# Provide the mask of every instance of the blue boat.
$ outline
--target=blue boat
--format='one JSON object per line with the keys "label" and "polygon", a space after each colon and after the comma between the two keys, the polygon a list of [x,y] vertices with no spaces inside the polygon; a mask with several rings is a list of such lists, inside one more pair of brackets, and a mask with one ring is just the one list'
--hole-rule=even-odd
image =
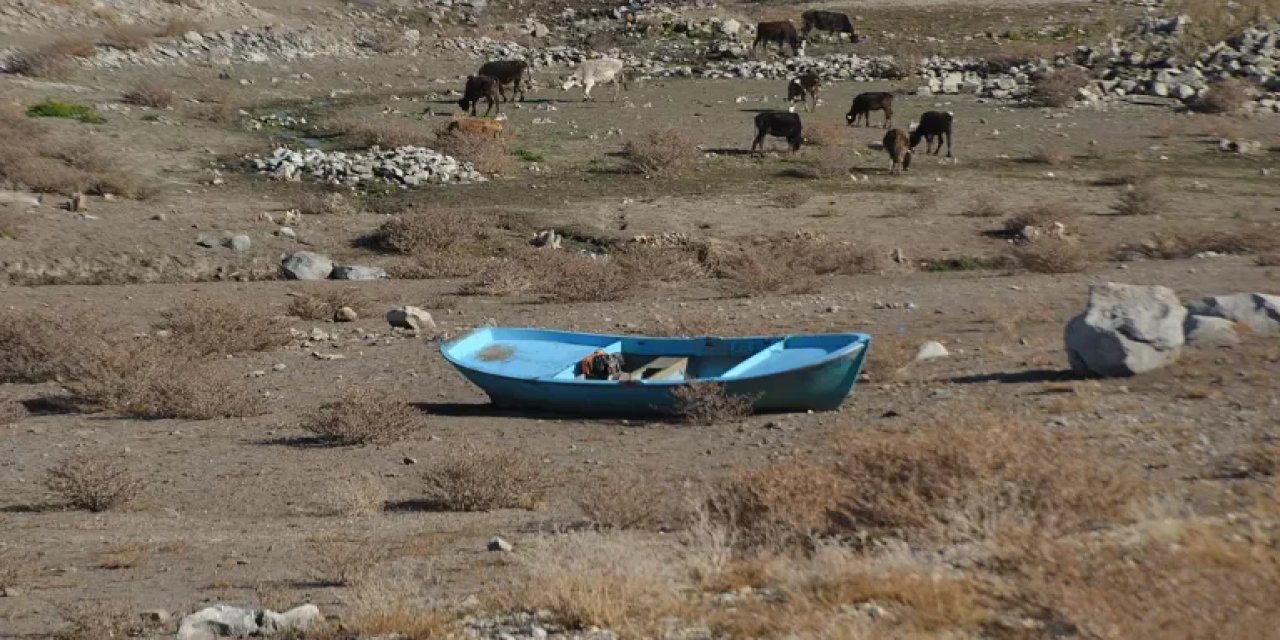
{"label": "blue boat", "polygon": [[727,396],[752,395],[756,411],[836,410],[853,389],[866,358],[872,337],[858,333],[732,338],[661,338],[609,335],[522,328],[479,328],[441,345],[441,354],[472,382],[486,392],[495,406],[584,414],[646,414],[670,412],[677,402],[673,390],[691,383],[721,383]]}

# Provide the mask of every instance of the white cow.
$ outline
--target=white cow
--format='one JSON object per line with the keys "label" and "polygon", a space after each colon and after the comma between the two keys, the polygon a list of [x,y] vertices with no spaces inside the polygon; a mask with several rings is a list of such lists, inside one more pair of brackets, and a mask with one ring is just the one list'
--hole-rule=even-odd
{"label": "white cow", "polygon": [[562,78],[562,89],[566,91],[575,86],[580,85],[584,87],[584,100],[591,100],[591,90],[596,85],[612,82],[615,87],[614,102],[618,99],[620,89],[625,87],[626,83],[623,60],[614,58],[587,59],[571,74]]}

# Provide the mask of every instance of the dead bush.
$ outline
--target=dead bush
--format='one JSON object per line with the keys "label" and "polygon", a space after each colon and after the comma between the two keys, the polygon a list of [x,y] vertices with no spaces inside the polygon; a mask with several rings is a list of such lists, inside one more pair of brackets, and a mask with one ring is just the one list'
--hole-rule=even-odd
{"label": "dead bush", "polygon": [[754,403],[759,399],[759,395],[751,394],[728,394],[724,385],[707,383],[695,383],[680,386],[672,391],[674,400],[673,413],[689,425],[708,426],[740,420],[754,413]]}
{"label": "dead bush", "polygon": [[746,549],[785,549],[808,546],[815,537],[829,531],[829,514],[838,507],[842,496],[849,491],[840,475],[822,465],[795,462],[739,471],[716,484],[706,502],[706,511],[712,522],[731,532],[734,546]]}
{"label": "dead bush", "polygon": [[437,132],[433,148],[442,153],[473,164],[476,170],[486,174],[498,174],[509,173],[516,164],[516,159],[511,155],[509,137],[505,132],[495,135],[489,133],[441,130]]}
{"label": "dead bush", "polygon": [[846,178],[851,172],[851,162],[846,150],[839,146],[830,145],[818,147],[812,154],[807,169],[811,176],[819,179]]}
{"label": "dead bush", "polygon": [[49,140],[46,129],[24,117],[18,119],[23,110],[6,103],[0,110],[0,139],[12,141],[0,148],[0,183],[8,183],[41,193],[70,193],[79,192],[95,195],[110,194],[123,197],[144,198],[154,192],[149,178],[112,153],[108,153],[91,141],[83,139],[61,143]]}
{"label": "dead bush", "polygon": [[220,87],[209,90],[197,97],[196,104],[190,108],[190,115],[197,119],[217,124],[228,125],[236,123],[241,116],[240,100],[227,88]]}
{"label": "dead bush", "polygon": [[596,477],[580,485],[574,500],[593,526],[601,529],[616,530],[640,529],[651,530],[675,526],[687,518],[687,509],[677,488],[648,476],[633,472],[619,471]]}
{"label": "dead bush", "polygon": [[0,399],[0,427],[11,425],[16,423],[26,417],[28,413],[24,405],[17,401],[9,399]]}
{"label": "dead bush", "polygon": [[366,517],[379,514],[384,510],[389,497],[388,489],[381,479],[371,474],[362,473],[338,480],[329,487],[328,496],[329,505],[334,512],[351,517]]}
{"label": "dead bush", "polygon": [[91,359],[95,353],[105,347],[106,342],[101,336],[100,327],[88,317],[75,314],[40,313],[0,310],[0,383],[41,383],[75,375],[83,362]]}
{"label": "dead bush", "polygon": [[1077,273],[1086,269],[1089,263],[1089,259],[1085,251],[1076,243],[1064,240],[1049,238],[1012,249],[1012,259],[1023,268],[1034,273],[1062,274],[1067,273]]}
{"label": "dead bush", "polygon": [[1163,190],[1152,176],[1141,174],[1132,174],[1125,178],[1126,183],[1116,201],[1111,207],[1112,211],[1118,215],[1155,215],[1160,213],[1167,207],[1167,198]]}
{"label": "dead bush", "polygon": [[625,298],[638,284],[618,261],[610,257],[562,250],[528,252],[521,261],[536,291],[547,296],[552,300],[566,303],[615,301]]}
{"label": "dead bush", "polygon": [[389,149],[407,146],[432,147],[436,139],[435,133],[421,125],[406,119],[377,119],[353,116],[336,116],[319,121],[316,126],[317,133],[342,136],[352,147],[366,148],[376,146]]}
{"label": "dead bush", "polygon": [[709,311],[691,310],[674,314],[668,317],[656,317],[656,322],[645,329],[644,335],[676,337],[697,337],[723,335],[726,320],[721,314]]}
{"label": "dead bush", "polygon": [[1280,241],[1270,232],[1263,230],[1251,230],[1235,232],[1221,231],[1157,233],[1137,246],[1122,246],[1121,250],[1138,252],[1149,258],[1168,260],[1192,258],[1198,254],[1209,252],[1232,255],[1269,252],[1280,248]]}
{"label": "dead bush", "polygon": [[80,34],[71,34],[61,36],[46,47],[49,52],[77,58],[90,58],[96,54],[96,46],[91,37]]}
{"label": "dead bush", "polygon": [[354,311],[359,315],[367,314],[371,307],[370,299],[358,288],[350,286],[329,286],[325,285],[290,292],[290,299],[287,309],[289,315],[307,320],[320,321],[338,321],[338,311],[345,307]]}
{"label": "dead bush", "polygon": [[1034,80],[1031,97],[1039,105],[1049,107],[1065,107],[1071,105],[1078,99],[1080,90],[1088,85],[1090,80],[1088,73],[1083,69],[1076,67],[1066,67],[1047,72]]}
{"label": "dead bush", "polygon": [[172,339],[188,352],[198,356],[264,351],[283,347],[290,343],[291,337],[286,328],[272,316],[234,301],[196,297],[186,300],[182,305],[162,312],[162,320],[155,328],[172,333]]}
{"label": "dead bush", "polygon": [[64,459],[46,472],[44,486],[71,507],[96,512],[118,509],[134,501],[144,490],[145,484],[132,473],[127,465],[118,456],[86,453],[74,455]]}
{"label": "dead bush", "polygon": [[333,444],[352,445],[383,444],[397,441],[425,426],[425,419],[422,412],[410,404],[386,393],[361,387],[346,389],[337,400],[322,405],[304,420],[303,427]]}
{"label": "dead bush", "polygon": [[810,125],[804,129],[804,138],[806,143],[818,147],[840,147],[849,137],[848,126],[828,124]]}
{"label": "dead bush", "polygon": [[10,72],[27,77],[56,80],[68,78],[74,69],[74,63],[71,56],[57,48],[43,47],[37,49],[19,50],[10,55],[7,65]]}
{"label": "dead bush", "polygon": [[344,596],[347,606],[342,621],[342,627],[360,637],[400,637],[406,640],[430,640],[451,637],[453,615],[449,612],[412,597],[416,584],[384,579],[379,577],[366,577],[350,587]]}
{"label": "dead bush", "polygon": [[961,216],[975,218],[991,218],[1000,217],[1005,214],[1005,209],[1003,203],[994,196],[987,193],[980,193],[975,197],[974,201],[961,212]]}
{"label": "dead bush", "polygon": [[538,285],[533,273],[517,259],[503,258],[488,262],[480,268],[479,273],[459,290],[459,295],[474,296],[490,296],[501,297],[526,294],[535,290]]}
{"label": "dead bush", "polygon": [[483,449],[465,445],[449,450],[431,464],[423,476],[426,492],[426,500],[438,509],[450,511],[481,511],[497,509],[535,509],[540,505],[554,484],[554,476],[542,461],[528,454],[515,450]]}
{"label": "dead bush", "polygon": [[5,594],[7,589],[21,587],[38,573],[38,569],[35,560],[31,557],[8,548],[0,548],[0,594]]}
{"label": "dead bush", "polygon": [[833,241],[823,236],[800,233],[794,235],[766,237],[729,249],[711,248],[704,257],[704,262],[720,276],[728,279],[730,289],[737,295],[753,296],[771,293],[780,294],[810,293],[817,290],[820,283],[819,276],[832,274],[851,275],[874,273],[883,268],[883,260],[877,252],[859,245]]}
{"label": "dead bush", "polygon": [[903,372],[914,360],[917,350],[914,344],[905,339],[890,337],[878,338],[874,340],[869,351],[865,366],[866,372],[871,376],[873,381],[880,382],[893,380],[901,376]]}
{"label": "dead bush", "polygon": [[1034,163],[1055,166],[1061,165],[1071,161],[1073,157],[1069,152],[1054,145],[1047,145],[1039,148],[1030,156],[1029,160]]}
{"label": "dead bush", "polygon": [[141,79],[133,84],[129,91],[123,95],[123,101],[128,104],[139,106],[164,109],[171,107],[177,96],[174,91],[164,84],[154,79]]}
{"label": "dead bush", "polygon": [[1005,234],[1011,236],[1017,236],[1029,227],[1035,229],[1043,231],[1051,229],[1056,222],[1069,227],[1077,219],[1083,216],[1083,212],[1071,204],[1065,203],[1049,203],[1033,206],[1023,210],[1005,219],[1002,224],[1002,229]]}
{"label": "dead bush", "polygon": [[775,205],[787,209],[793,209],[801,207],[811,199],[811,192],[801,187],[796,187],[786,187],[775,190],[770,196],[770,201]]}
{"label": "dead bush", "polygon": [[144,25],[130,24],[116,24],[105,29],[102,33],[102,43],[108,46],[127,51],[138,51],[147,47],[153,35],[153,31]]}
{"label": "dead bush", "polygon": [[428,210],[404,214],[386,221],[370,234],[362,239],[362,243],[383,251],[411,255],[431,253],[447,253],[468,242],[473,242],[486,237],[484,219],[454,210]]}
{"label": "dead bush", "polygon": [[698,258],[697,251],[691,246],[652,246],[630,243],[609,253],[609,259],[616,264],[618,269],[636,281],[651,284],[658,283],[681,284],[708,277],[708,272]]}
{"label": "dead bush", "polygon": [[385,545],[370,539],[362,539],[339,535],[325,535],[312,538],[308,543],[310,550],[310,570],[314,579],[338,586],[348,586],[359,583],[370,575],[379,563],[388,559],[389,554]]}
{"label": "dead bush", "polygon": [[150,631],[158,631],[142,617],[138,611],[121,603],[107,603],[80,601],[58,612],[67,623],[52,635],[53,640],[112,640],[139,637]]}
{"label": "dead bush", "polygon": [[1201,110],[1208,113],[1227,114],[1238,112],[1253,98],[1256,92],[1256,86],[1243,78],[1226,78],[1211,83],[1198,104]]}
{"label": "dead bush", "polygon": [[127,542],[114,545],[101,556],[97,566],[103,569],[112,570],[131,569],[142,565],[146,560],[147,548],[136,542]]}
{"label": "dead bush", "polygon": [[725,260],[720,267],[720,274],[729,280],[728,287],[734,295],[749,297],[773,294],[785,295],[817,292],[821,283],[813,269],[784,254],[744,251]]}
{"label": "dead bush", "polygon": [[626,143],[622,150],[622,156],[629,170],[649,176],[670,176],[682,174],[693,166],[701,154],[692,139],[683,131],[676,129],[663,129],[648,132]]}
{"label": "dead bush", "polygon": [[335,191],[320,193],[307,193],[297,199],[293,208],[305,215],[353,215],[360,212],[360,206],[352,197],[340,192]]}

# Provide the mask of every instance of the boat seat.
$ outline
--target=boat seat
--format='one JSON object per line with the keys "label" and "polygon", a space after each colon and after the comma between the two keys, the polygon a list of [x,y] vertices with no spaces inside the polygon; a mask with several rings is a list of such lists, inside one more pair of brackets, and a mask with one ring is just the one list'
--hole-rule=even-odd
{"label": "boat seat", "polygon": [[655,372],[642,378],[648,380],[662,380],[683,377],[687,368],[689,360],[687,357],[664,357],[656,359],[644,367],[646,371],[657,369]]}

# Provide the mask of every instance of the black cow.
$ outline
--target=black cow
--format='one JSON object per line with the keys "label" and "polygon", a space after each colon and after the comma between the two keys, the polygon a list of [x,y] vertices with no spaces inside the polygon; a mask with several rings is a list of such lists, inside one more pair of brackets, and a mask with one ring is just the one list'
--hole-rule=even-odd
{"label": "black cow", "polygon": [[794,55],[803,55],[803,44],[793,24],[789,21],[777,21],[775,22],[760,22],[757,26],[757,34],[752,46],[753,51],[763,44],[777,44],[780,51],[786,46],[790,46]]}
{"label": "black cow", "polygon": [[490,77],[497,80],[499,96],[503,101],[507,101],[504,85],[513,84],[512,99],[518,94],[521,102],[525,99],[525,86],[531,87],[527,63],[517,60],[488,61],[479,70],[477,75]]}
{"label": "black cow", "polygon": [[859,42],[860,38],[855,32],[852,21],[846,14],[837,12],[818,10],[809,10],[802,13],[804,35],[808,36],[813,29],[830,32],[848,34],[853,42]]}
{"label": "black cow", "polygon": [[485,114],[486,118],[495,107],[500,114],[499,83],[494,77],[482,75],[477,76],[468,76],[464,90],[464,96],[458,102],[461,109],[472,116],[476,116],[476,108],[480,100],[487,100],[487,106]]}
{"label": "black cow", "polygon": [[885,117],[884,128],[889,128],[892,120],[893,109],[892,108],[894,96],[888,92],[865,92],[856,95],[846,116],[847,124],[851,126],[856,126],[859,119],[863,119],[866,125],[870,126],[869,120],[871,111],[882,110]]}
{"label": "black cow", "polygon": [[[819,75],[810,71],[802,74],[790,80],[787,87],[787,99],[789,103],[804,102],[807,111],[816,108],[817,95],[821,85]],[[809,107],[812,102],[812,108]]]}
{"label": "black cow", "polygon": [[[944,138],[946,142],[948,152],[946,157],[953,158],[951,146],[953,116],[952,112],[927,111],[921,115],[919,123],[910,136],[910,146],[913,150],[923,138],[926,142],[926,153],[938,154],[941,150]],[[932,145],[936,138],[937,148],[933,150]]]}
{"label": "black cow", "polygon": [[782,137],[787,140],[793,153],[799,149],[803,140],[801,120],[799,114],[786,112],[763,112],[756,115],[754,119],[756,134],[751,150],[753,153],[762,148],[766,136]]}

